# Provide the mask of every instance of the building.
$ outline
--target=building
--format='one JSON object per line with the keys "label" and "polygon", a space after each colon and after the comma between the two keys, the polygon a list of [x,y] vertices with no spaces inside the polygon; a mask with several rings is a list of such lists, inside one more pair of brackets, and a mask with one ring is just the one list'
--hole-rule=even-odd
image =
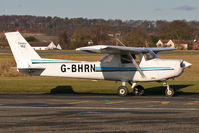
{"label": "building", "polygon": [[36,50],[48,50],[57,49],[57,47],[53,42],[49,43],[45,42],[30,42],[30,45]]}
{"label": "building", "polygon": [[175,48],[175,45],[173,41],[171,40],[159,40],[156,44],[157,47],[164,47]]}
{"label": "building", "polygon": [[60,45],[59,43],[56,48],[59,50],[63,50],[62,49]]}
{"label": "building", "polygon": [[48,45],[48,49],[57,49],[57,46],[52,42]]}
{"label": "building", "polygon": [[188,49],[188,45],[187,41],[183,40],[159,40],[156,44],[157,47],[162,47],[175,48],[181,50],[187,50]]}
{"label": "building", "polygon": [[184,40],[174,40],[175,46],[176,49],[181,50],[188,50],[188,42]]}

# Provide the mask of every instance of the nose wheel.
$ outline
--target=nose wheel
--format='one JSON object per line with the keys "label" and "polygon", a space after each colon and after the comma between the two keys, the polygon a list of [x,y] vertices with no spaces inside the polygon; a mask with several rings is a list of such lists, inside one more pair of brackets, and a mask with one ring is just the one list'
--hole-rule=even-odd
{"label": "nose wheel", "polygon": [[171,88],[168,89],[170,90],[166,89],[165,91],[165,95],[169,97],[173,97],[175,93],[173,89]]}
{"label": "nose wheel", "polygon": [[174,89],[173,89],[169,86],[168,81],[167,81],[162,84],[168,88],[165,90],[165,95],[169,97],[173,97],[175,93]]}

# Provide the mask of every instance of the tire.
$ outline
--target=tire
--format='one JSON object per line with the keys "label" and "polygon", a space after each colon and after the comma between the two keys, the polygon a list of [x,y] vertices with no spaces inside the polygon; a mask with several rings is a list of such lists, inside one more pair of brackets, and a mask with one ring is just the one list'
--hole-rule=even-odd
{"label": "tire", "polygon": [[167,88],[165,91],[165,95],[168,97],[173,97],[175,93],[175,91],[171,88],[170,87],[168,91]]}
{"label": "tire", "polygon": [[138,86],[135,86],[133,91],[133,95],[138,96],[142,96],[144,93],[144,87],[140,85],[136,85]]}
{"label": "tire", "polygon": [[118,89],[118,95],[121,96],[126,96],[128,93],[128,88],[125,86],[120,86]]}

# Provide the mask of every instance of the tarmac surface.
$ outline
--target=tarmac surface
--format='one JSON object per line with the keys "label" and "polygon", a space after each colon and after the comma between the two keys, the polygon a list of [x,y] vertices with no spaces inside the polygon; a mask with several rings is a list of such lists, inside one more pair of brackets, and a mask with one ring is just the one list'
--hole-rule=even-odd
{"label": "tarmac surface", "polygon": [[51,94],[0,94],[0,132],[32,132],[36,133],[51,132],[65,132],[69,133],[80,132],[86,133],[91,132],[116,132],[145,133],[195,133],[199,133],[199,94],[181,95],[175,97],[169,98],[165,96],[134,96],[120,97],[116,95],[86,94],[67,94],[63,95]]}

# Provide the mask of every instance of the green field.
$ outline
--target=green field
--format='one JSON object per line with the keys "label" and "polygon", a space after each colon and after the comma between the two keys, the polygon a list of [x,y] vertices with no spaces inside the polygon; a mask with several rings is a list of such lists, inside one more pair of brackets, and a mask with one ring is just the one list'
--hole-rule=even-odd
{"label": "green field", "polygon": [[[61,93],[95,93],[100,94],[104,93],[109,94],[113,94],[117,93],[117,88],[122,84],[119,82],[116,83],[112,81],[96,81],[81,79],[60,78],[56,77],[41,77],[29,76],[23,75],[19,73],[14,69],[9,69],[16,66],[13,58],[12,54],[0,54],[0,92],[3,93]],[[176,54],[160,54],[159,57],[162,58],[168,58],[183,59],[193,64],[190,68],[186,69],[183,75],[179,77],[174,80],[170,80],[170,85],[178,92],[185,94],[195,93],[199,93],[199,63],[198,58],[199,60],[199,54],[191,53],[185,54],[180,52]],[[39,55],[45,58],[51,58],[75,60],[86,60],[91,61],[98,60],[103,55],[95,55],[87,54],[89,55],[84,54],[80,55],[60,54],[41,54]],[[149,95],[163,95],[165,87],[162,87],[162,83],[153,83],[140,83],[146,88],[145,93]]]}

